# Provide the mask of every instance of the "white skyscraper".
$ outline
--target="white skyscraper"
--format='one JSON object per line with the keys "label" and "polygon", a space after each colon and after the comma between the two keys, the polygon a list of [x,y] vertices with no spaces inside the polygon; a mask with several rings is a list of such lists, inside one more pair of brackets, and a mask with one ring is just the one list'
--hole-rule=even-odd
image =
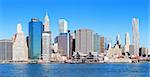
{"label": "white skyscraper", "polygon": [[13,61],[27,61],[28,59],[28,51],[26,39],[22,30],[22,28],[21,24],[17,24],[17,32],[14,37],[13,40]]}
{"label": "white skyscraper", "polygon": [[42,36],[42,57],[44,61],[48,61],[50,56],[50,34],[48,33],[43,33]]}
{"label": "white skyscraper", "polygon": [[49,61],[50,56],[51,52],[51,33],[49,28],[50,22],[47,12],[46,15],[44,19],[44,23],[45,21],[44,26],[44,30],[42,34],[42,59],[45,61]]}
{"label": "white skyscraper", "polygon": [[125,52],[129,52],[130,40],[130,36],[128,32],[126,32],[125,37]]}
{"label": "white skyscraper", "polygon": [[139,19],[137,18],[133,18],[132,21],[132,28],[133,36],[133,40],[132,38],[133,42],[132,40],[134,47],[134,55],[139,55]]}
{"label": "white skyscraper", "polygon": [[59,19],[59,32],[62,33],[67,33],[68,31],[68,22],[64,19]]}
{"label": "white skyscraper", "polygon": [[44,19],[44,31],[50,31],[50,27],[48,26],[50,26],[50,22],[49,17],[47,12],[46,11],[46,15]]}

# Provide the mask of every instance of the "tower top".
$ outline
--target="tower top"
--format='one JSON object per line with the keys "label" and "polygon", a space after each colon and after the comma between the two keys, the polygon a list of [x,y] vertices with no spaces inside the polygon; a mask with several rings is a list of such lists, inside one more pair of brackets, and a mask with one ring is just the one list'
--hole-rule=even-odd
{"label": "tower top", "polygon": [[23,32],[22,29],[22,25],[21,24],[17,24],[17,33],[22,33]]}

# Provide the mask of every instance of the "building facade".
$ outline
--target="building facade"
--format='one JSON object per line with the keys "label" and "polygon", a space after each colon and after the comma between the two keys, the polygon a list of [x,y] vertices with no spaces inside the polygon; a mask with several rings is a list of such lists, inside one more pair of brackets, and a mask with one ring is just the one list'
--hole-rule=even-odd
{"label": "building facade", "polygon": [[105,39],[102,35],[100,38],[100,53],[104,53],[105,49],[104,44]]}
{"label": "building facade", "polygon": [[33,17],[29,23],[29,54],[30,52],[29,58],[32,59],[37,59],[41,58],[42,48],[42,39],[43,25],[41,21],[38,20],[40,19],[34,18]]}
{"label": "building facade", "polygon": [[50,58],[50,54],[52,53],[51,50],[51,32],[49,28],[50,28],[50,23],[49,18],[47,12],[46,15],[44,19],[45,21],[44,26],[44,30],[42,34],[42,58],[44,61],[48,61]]}
{"label": "building facade", "polygon": [[125,52],[129,52],[130,40],[130,36],[128,32],[126,32],[125,37]]}
{"label": "building facade", "polygon": [[0,41],[0,61],[8,60],[12,60],[12,46],[13,44],[12,40],[7,39],[3,39],[1,40]]}
{"label": "building facade", "polygon": [[26,38],[22,30],[22,28],[21,24],[18,24],[17,27],[17,32],[14,37],[13,40],[14,40],[13,43],[13,61],[27,61],[28,59],[28,49],[27,45]]}
{"label": "building facade", "polygon": [[60,35],[55,38],[55,43],[59,44],[58,45],[58,53],[60,53],[60,55],[65,56],[68,58],[71,58],[72,54],[71,55],[72,51],[72,36],[71,36],[67,33],[61,33]]}
{"label": "building facade", "polygon": [[95,52],[99,53],[100,51],[100,35],[97,34],[99,33],[94,33],[94,40],[93,38],[94,43],[93,41],[94,45],[93,43],[94,48],[94,52]]}
{"label": "building facade", "polygon": [[89,29],[78,29],[80,30],[76,30],[75,35],[75,42],[76,40],[75,51],[78,52],[79,52],[83,54],[88,54],[89,52],[93,52],[94,50],[93,46],[94,48],[93,43],[93,31]]}
{"label": "building facade", "polygon": [[132,29],[133,35],[132,33],[133,37],[133,39],[132,40],[134,41],[132,41],[134,46],[134,55],[140,56],[139,55],[139,19],[137,18],[133,18],[132,21]]}
{"label": "building facade", "polygon": [[68,22],[64,19],[59,19],[59,32],[62,33],[67,33],[68,31]]}

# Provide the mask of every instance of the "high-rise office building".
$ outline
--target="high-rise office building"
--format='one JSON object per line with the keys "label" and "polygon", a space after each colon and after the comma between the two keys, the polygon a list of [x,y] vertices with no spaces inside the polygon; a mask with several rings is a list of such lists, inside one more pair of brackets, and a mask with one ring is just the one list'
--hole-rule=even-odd
{"label": "high-rise office building", "polygon": [[12,60],[12,46],[13,44],[12,40],[7,39],[3,39],[1,40],[0,41],[0,62],[2,59],[2,61],[6,60],[7,61],[8,60]]}
{"label": "high-rise office building", "polygon": [[126,31],[125,38],[125,52],[129,52],[130,39],[129,33],[127,32]]}
{"label": "high-rise office building", "polygon": [[23,33],[21,24],[17,24],[17,32],[14,37],[13,40],[14,40],[13,43],[13,61],[27,61],[28,59],[28,49],[26,39],[24,33]]}
{"label": "high-rise office building", "polygon": [[61,33],[60,35],[55,38],[55,43],[59,44],[58,45],[58,53],[59,53],[63,56],[67,56],[65,57],[69,58],[73,55],[71,55],[72,51],[72,43],[71,45],[72,41],[72,36],[68,35],[68,33]]}
{"label": "high-rise office building", "polygon": [[93,52],[94,51],[93,44],[93,31],[89,29],[78,29],[80,30],[76,30],[75,37],[76,44],[75,47],[75,51],[78,52],[82,53],[83,54],[88,54],[89,52]]}
{"label": "high-rise office building", "polygon": [[50,23],[49,18],[47,12],[46,15],[44,19],[45,21],[44,26],[44,30],[42,34],[42,59],[46,61],[48,61],[50,57],[51,51],[51,33],[49,27],[50,24],[48,23]]}
{"label": "high-rise office building", "polygon": [[100,49],[100,35],[97,34],[99,33],[94,33],[94,40],[93,38],[94,43],[93,41],[94,45],[93,43],[94,48],[94,52],[95,52],[99,53]]}
{"label": "high-rise office building", "polygon": [[68,31],[68,22],[64,19],[59,19],[59,32],[62,33],[67,33]]}
{"label": "high-rise office building", "polygon": [[41,58],[42,46],[42,39],[43,25],[41,21],[38,20],[40,19],[34,18],[33,17],[29,23],[29,54],[30,52],[29,58],[32,59],[37,59]]}
{"label": "high-rise office building", "polygon": [[133,37],[133,39],[132,40],[134,41],[132,41],[134,46],[134,55],[137,55],[138,57],[139,53],[139,19],[137,18],[133,18],[132,21],[132,29],[133,35],[132,33]]}
{"label": "high-rise office building", "polygon": [[100,38],[100,53],[104,53],[104,48],[105,50],[104,45],[104,37],[102,35]]}
{"label": "high-rise office building", "polygon": [[46,32],[43,32],[42,35],[42,59],[46,61],[48,61],[50,57],[50,33]]}

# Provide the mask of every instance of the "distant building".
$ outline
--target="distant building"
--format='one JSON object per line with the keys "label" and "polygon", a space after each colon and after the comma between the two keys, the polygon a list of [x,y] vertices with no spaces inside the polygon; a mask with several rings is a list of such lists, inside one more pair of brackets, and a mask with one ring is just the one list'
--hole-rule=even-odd
{"label": "distant building", "polygon": [[99,33],[94,33],[94,40],[93,38],[94,43],[93,41],[94,45],[93,43],[94,48],[94,52],[100,53],[100,35],[97,34]]}
{"label": "distant building", "polygon": [[148,49],[144,47],[140,47],[142,48],[139,48],[139,56],[146,57],[148,56]]}
{"label": "distant building", "polygon": [[42,35],[42,59],[46,61],[49,61],[50,56],[51,52],[51,50],[50,43],[51,45],[50,40],[51,42],[50,37],[51,37],[49,32],[43,32]]}
{"label": "distant building", "polygon": [[45,21],[44,26],[44,30],[42,34],[42,58],[44,61],[48,61],[50,58],[50,54],[52,53],[51,48],[51,33],[49,27],[50,24],[48,23],[50,23],[49,18],[47,12],[46,15],[44,19]]}
{"label": "distant building", "polygon": [[89,52],[93,52],[94,51],[93,44],[93,31],[89,29],[78,29],[80,30],[76,30],[75,37],[76,44],[75,47],[75,51],[78,52],[78,51],[83,54],[88,54]]}
{"label": "distant building", "polygon": [[130,37],[128,32],[126,32],[125,37],[125,52],[129,52],[130,41]]}
{"label": "distant building", "polygon": [[105,48],[104,47],[104,39],[105,39],[102,35],[100,38],[100,53],[104,53]]}
{"label": "distant building", "polygon": [[64,19],[59,19],[59,32],[62,33],[67,33],[68,31],[68,22]]}
{"label": "distant building", "polygon": [[116,38],[116,43],[119,47],[120,49],[121,47],[121,38],[119,34],[118,34]]}
{"label": "distant building", "polygon": [[150,57],[150,48],[147,49],[148,53],[148,57]]}
{"label": "distant building", "polygon": [[139,19],[137,18],[133,18],[132,21],[132,30],[133,34],[131,35],[133,35],[133,39],[131,40],[133,40],[134,50],[134,55],[140,56],[139,55]]}
{"label": "distant building", "polygon": [[132,55],[134,55],[134,45],[129,45],[129,53]]}
{"label": "distant building", "polygon": [[13,61],[27,61],[28,59],[28,49],[26,39],[24,33],[23,33],[21,24],[17,24],[17,32],[14,37],[13,40],[14,40],[13,43]]}
{"label": "distant building", "polygon": [[12,60],[12,47],[13,43],[12,40],[5,39],[1,39],[3,40],[0,40],[0,61],[3,60],[1,61],[6,60]]}
{"label": "distant building", "polygon": [[120,48],[119,47],[117,43],[114,48],[111,48],[108,50],[107,57],[111,58],[115,58],[122,55],[122,49]]}
{"label": "distant building", "polygon": [[30,59],[37,59],[41,58],[42,48],[42,38],[43,26],[42,22],[35,18],[32,18],[30,22],[29,23],[29,50],[30,56],[29,54]]}
{"label": "distant building", "polygon": [[73,33],[75,32],[71,33],[72,41],[71,42],[72,46],[72,50],[70,54],[72,57],[73,53],[74,51],[75,53],[75,33]]}
{"label": "distant building", "polygon": [[64,56],[69,57],[69,54],[72,51],[72,47],[70,43],[68,43],[68,41],[70,42],[71,41],[72,37],[70,36],[69,40],[70,39],[70,41],[68,40],[68,33],[61,33],[60,35],[55,38],[55,43],[58,43],[58,53],[60,53],[60,55]]}

